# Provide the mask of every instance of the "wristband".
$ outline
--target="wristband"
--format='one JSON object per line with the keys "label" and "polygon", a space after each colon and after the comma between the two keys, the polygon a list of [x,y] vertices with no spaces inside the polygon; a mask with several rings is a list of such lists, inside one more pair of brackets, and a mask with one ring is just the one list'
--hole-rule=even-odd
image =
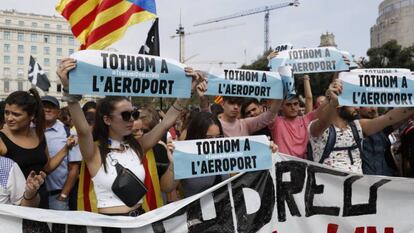
{"label": "wristband", "polygon": [[181,110],[176,107],[174,103],[172,106],[176,111],[181,112],[182,110],[181,108]]}
{"label": "wristband", "polygon": [[[180,112],[182,112],[184,109],[184,107],[179,104],[180,103],[174,102],[172,106],[174,109]],[[176,106],[177,103],[178,106]]]}
{"label": "wristband", "polygon": [[29,198],[26,197],[26,192],[24,192],[23,197],[24,199],[29,201],[32,200],[37,197],[37,191],[33,197]]}

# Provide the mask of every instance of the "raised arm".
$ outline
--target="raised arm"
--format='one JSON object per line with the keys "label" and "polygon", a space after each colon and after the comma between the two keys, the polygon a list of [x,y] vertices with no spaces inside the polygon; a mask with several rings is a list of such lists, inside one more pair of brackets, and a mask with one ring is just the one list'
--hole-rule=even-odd
{"label": "raised arm", "polygon": [[80,105],[78,101],[80,100],[79,96],[74,95],[70,95],[68,91],[69,87],[68,72],[76,67],[76,60],[69,58],[63,58],[57,70],[57,74],[59,77],[63,86],[63,90],[64,96],[68,105],[68,109],[70,113],[75,127],[77,132],[78,140],[81,153],[83,158],[87,164],[89,168],[97,171],[99,167],[92,168],[91,166],[100,166],[101,163],[99,153],[97,153],[97,148],[94,143],[92,133],[89,129],[90,129]]}
{"label": "raised arm", "polygon": [[373,119],[361,119],[360,122],[362,130],[364,134],[364,135],[369,136],[378,132],[389,126],[391,126],[409,118],[414,114],[414,108],[395,108],[383,115]]}
{"label": "raised arm", "polygon": [[303,78],[304,91],[305,99],[305,113],[309,113],[309,112],[313,111],[313,96],[311,88],[310,79],[308,75],[304,75]]}
{"label": "raised arm", "polygon": [[263,113],[255,117],[253,117],[245,118],[246,124],[248,128],[249,132],[249,134],[251,134],[266,127],[272,123],[276,116],[283,100],[272,100],[269,111]]}
{"label": "raised arm", "polygon": [[[167,112],[165,118],[150,131],[150,132],[145,134],[140,138],[138,140],[144,152],[153,147],[162,137],[166,133],[168,129],[174,125],[177,118],[187,105],[190,99],[176,99],[176,100]],[[185,68],[186,75],[192,77],[192,84],[191,91],[195,90],[198,84],[205,81],[201,74],[197,72],[193,71],[193,69],[188,67],[189,68]]]}
{"label": "raised arm", "polygon": [[318,119],[315,120],[310,126],[310,134],[314,137],[318,137],[331,125],[337,110],[338,104],[338,97],[337,97],[342,91],[342,85],[340,81],[338,80],[334,80],[336,81],[332,82],[328,89],[326,93],[329,102],[326,104],[320,107],[319,108],[317,115]]}
{"label": "raised arm", "polygon": [[[50,174],[52,172],[61,164],[63,160],[67,155],[69,151],[76,143],[74,136],[71,136],[67,138],[67,142],[66,143],[61,149],[61,150],[57,152],[57,154],[52,157],[49,156],[48,162],[47,163],[44,167],[43,169],[46,173]],[[49,155],[48,149],[46,146],[46,154]]]}

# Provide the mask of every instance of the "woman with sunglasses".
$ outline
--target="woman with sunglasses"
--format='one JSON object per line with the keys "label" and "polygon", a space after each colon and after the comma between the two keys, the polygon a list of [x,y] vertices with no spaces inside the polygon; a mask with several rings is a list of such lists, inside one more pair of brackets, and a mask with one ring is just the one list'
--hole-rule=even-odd
{"label": "woman with sunglasses", "polygon": [[[96,116],[96,120],[94,129],[97,139],[97,143],[94,142],[92,134],[88,129],[87,123],[79,103],[79,96],[74,96],[64,92],[64,94],[78,134],[81,153],[86,163],[94,184],[95,191],[97,198],[97,205],[99,213],[111,215],[135,215],[143,213],[141,206],[142,198],[136,206],[129,207],[115,195],[111,187],[117,175],[114,165],[115,160],[120,164],[130,170],[143,182],[146,174],[142,163],[144,152],[153,147],[173,124],[180,113],[189,100],[177,99],[167,113],[165,118],[149,132],[145,134],[139,139],[135,139],[132,134],[133,117],[137,114],[129,100],[125,97],[105,97],[98,102]],[[76,60],[69,58],[64,58],[57,70],[57,73],[60,78],[65,91],[68,90],[69,85],[68,78],[68,72],[76,67]],[[202,79],[200,75],[196,73],[190,68],[185,68],[186,75],[193,77],[192,90],[196,86],[197,82]]]}

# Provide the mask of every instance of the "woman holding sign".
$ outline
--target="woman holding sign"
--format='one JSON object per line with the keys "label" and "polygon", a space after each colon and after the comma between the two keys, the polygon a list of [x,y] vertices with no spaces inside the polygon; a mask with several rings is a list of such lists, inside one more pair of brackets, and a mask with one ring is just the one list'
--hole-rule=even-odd
{"label": "woman holding sign", "polygon": [[[165,118],[149,132],[136,140],[132,134],[133,122],[139,115],[127,98],[118,96],[105,97],[98,102],[96,116],[96,121],[94,130],[97,136],[97,143],[94,142],[93,137],[79,103],[82,96],[69,94],[68,72],[76,67],[76,60],[66,57],[61,63],[57,70],[63,86],[64,96],[63,100],[66,101],[78,134],[81,153],[86,163],[92,178],[97,199],[98,212],[109,215],[122,215],[135,216],[144,212],[141,206],[143,196],[147,192],[142,182],[146,176],[143,164],[144,152],[153,147],[174,123],[186,104],[188,100],[184,99],[177,99],[168,111]],[[185,68],[186,75],[193,77],[192,90],[203,80],[201,76],[190,68]],[[174,177],[170,176],[170,180],[172,183]]]}
{"label": "woman holding sign", "polygon": [[[200,112],[194,114],[188,126],[187,131],[186,140],[211,139],[224,137],[222,126],[219,120],[212,114],[208,112]],[[217,175],[201,177],[185,179],[180,180],[182,186],[185,198],[191,196],[201,192],[215,185],[228,178],[229,178],[228,174],[223,175]],[[271,140],[270,144],[270,148],[274,154],[277,152],[277,147]],[[168,148],[172,154],[173,147],[172,142],[168,142]]]}

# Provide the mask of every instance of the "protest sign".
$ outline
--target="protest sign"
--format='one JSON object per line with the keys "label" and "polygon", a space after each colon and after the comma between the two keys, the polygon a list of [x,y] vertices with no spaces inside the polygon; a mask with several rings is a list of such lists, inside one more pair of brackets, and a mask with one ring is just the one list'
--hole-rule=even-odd
{"label": "protest sign", "polygon": [[355,59],[349,52],[345,51],[340,51],[343,55],[344,56],[348,59],[350,63],[349,66],[350,69],[357,68],[358,66],[358,65]]}
{"label": "protest sign", "polygon": [[349,66],[345,63],[342,52],[332,47],[321,47],[317,48],[309,48],[286,50],[279,53],[276,57],[272,58],[270,63],[272,71],[277,70],[278,67],[283,66],[291,66],[294,74],[316,73],[323,72],[334,72],[338,71],[349,70]]}
{"label": "protest sign", "polygon": [[360,73],[375,74],[373,73],[382,74],[401,73],[408,73],[412,72],[408,69],[402,68],[371,68],[367,69],[355,69],[349,71],[351,72],[356,73]]}
{"label": "protest sign", "polygon": [[283,98],[289,100],[295,96],[296,96],[295,81],[293,77],[292,68],[289,66],[282,66],[278,68],[278,71],[282,79],[283,87]]}
{"label": "protest sign", "polygon": [[410,179],[378,176],[366,176],[338,171],[316,163],[284,155],[273,156],[273,167],[269,170],[240,173],[203,192],[136,217],[109,216],[86,212],[62,211],[29,208],[0,204],[0,222],[3,232],[21,233],[26,232],[41,233],[60,232],[102,232],[101,227],[111,227],[122,228],[122,232],[144,232],[155,233],[168,232],[185,233],[211,232],[310,233],[346,233],[350,232],[365,233],[410,233],[414,227],[412,212],[414,208],[414,181]]}
{"label": "protest sign", "polygon": [[208,74],[208,87],[206,95],[221,96],[251,97],[269,99],[282,99],[283,87],[281,77],[277,72],[273,72],[250,70],[229,69],[225,69],[222,74]]}
{"label": "protest sign", "polygon": [[96,50],[84,50],[72,54],[71,57],[77,60],[77,67],[69,73],[70,90],[70,94],[112,95],[127,96],[173,97],[188,98],[191,96],[191,78],[185,76],[184,65],[169,59],[146,55],[135,55]]}
{"label": "protest sign", "polygon": [[198,140],[180,141],[174,142],[174,178],[178,179],[207,176],[245,171],[252,171],[269,169],[272,163],[271,152],[269,145],[269,141],[265,135],[259,136],[241,137],[221,138]]}
{"label": "protest sign", "polygon": [[390,107],[405,107],[414,106],[414,101],[413,97],[414,89],[414,76],[406,70],[392,69],[367,69],[365,70],[361,69],[357,71],[347,72],[341,72],[338,79],[342,80],[343,89],[342,93],[339,97],[339,104],[343,106],[367,106]]}
{"label": "protest sign", "polygon": [[293,45],[290,43],[283,43],[285,44],[280,44],[275,46],[274,49],[275,52],[279,52],[287,50],[289,50],[293,49]]}

